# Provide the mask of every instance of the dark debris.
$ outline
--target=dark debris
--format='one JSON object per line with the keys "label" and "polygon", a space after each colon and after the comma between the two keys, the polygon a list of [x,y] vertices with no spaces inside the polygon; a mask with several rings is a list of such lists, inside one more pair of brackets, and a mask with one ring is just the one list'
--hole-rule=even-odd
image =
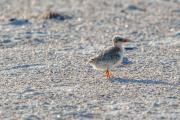
{"label": "dark debris", "polygon": [[72,17],[67,15],[65,15],[62,13],[55,12],[49,11],[44,13],[43,12],[42,18],[45,19],[53,19],[61,21],[63,21],[67,19],[72,19]]}

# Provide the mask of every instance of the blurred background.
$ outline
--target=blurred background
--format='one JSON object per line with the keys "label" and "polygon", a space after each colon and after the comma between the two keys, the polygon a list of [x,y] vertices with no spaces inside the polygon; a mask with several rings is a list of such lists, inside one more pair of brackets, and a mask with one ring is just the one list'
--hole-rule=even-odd
{"label": "blurred background", "polygon": [[[180,80],[180,9],[180,0],[76,0],[0,0],[0,95],[0,119],[24,119],[28,120],[51,119],[153,119],[171,119],[178,120],[180,117],[180,106],[179,96],[180,90],[179,86]],[[133,40],[133,43],[126,45],[127,50],[125,54],[127,65],[123,67],[116,68],[113,72],[116,80],[110,81],[105,80],[101,73],[92,69],[87,63],[87,61],[102,50],[112,45],[111,39],[115,35],[119,35]]]}

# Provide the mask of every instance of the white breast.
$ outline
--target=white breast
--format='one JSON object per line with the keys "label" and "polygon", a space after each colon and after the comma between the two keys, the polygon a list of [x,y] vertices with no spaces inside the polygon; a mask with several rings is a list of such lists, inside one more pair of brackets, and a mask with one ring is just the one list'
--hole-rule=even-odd
{"label": "white breast", "polygon": [[123,52],[122,52],[120,53],[119,53],[121,57],[119,61],[115,64],[114,63],[113,67],[116,67],[122,64],[123,58]]}

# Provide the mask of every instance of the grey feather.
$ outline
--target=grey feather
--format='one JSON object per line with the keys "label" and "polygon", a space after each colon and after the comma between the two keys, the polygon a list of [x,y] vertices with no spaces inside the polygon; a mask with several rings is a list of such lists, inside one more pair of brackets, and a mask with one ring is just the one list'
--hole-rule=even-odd
{"label": "grey feather", "polygon": [[118,47],[111,47],[107,49],[103,52],[93,59],[95,63],[95,66],[98,68],[105,69],[107,64],[108,65],[111,67],[117,63],[117,62],[121,60],[123,56],[122,57],[121,51],[122,53],[122,49]]}

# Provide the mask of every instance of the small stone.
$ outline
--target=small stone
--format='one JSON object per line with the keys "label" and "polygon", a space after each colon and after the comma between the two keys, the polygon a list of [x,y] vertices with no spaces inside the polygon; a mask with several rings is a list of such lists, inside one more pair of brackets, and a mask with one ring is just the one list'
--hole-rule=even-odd
{"label": "small stone", "polygon": [[125,28],[128,28],[128,24],[127,25],[126,23]]}
{"label": "small stone", "polygon": [[57,115],[57,118],[60,118],[60,115]]}

